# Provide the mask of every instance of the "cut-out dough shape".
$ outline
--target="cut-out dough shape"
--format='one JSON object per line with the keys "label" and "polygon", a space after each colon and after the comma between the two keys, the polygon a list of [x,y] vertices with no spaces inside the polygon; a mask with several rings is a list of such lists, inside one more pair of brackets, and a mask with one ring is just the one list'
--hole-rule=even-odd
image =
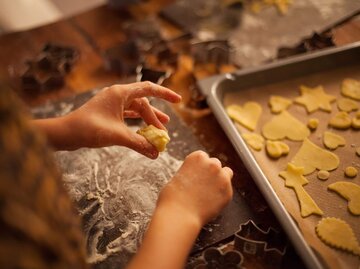
{"label": "cut-out dough shape", "polygon": [[319,221],[315,228],[318,236],[322,241],[332,247],[338,248],[347,251],[351,252],[356,255],[360,255],[360,246],[350,225],[343,220],[331,217],[327,217],[329,218],[324,218]]}
{"label": "cut-out dough shape", "polygon": [[260,135],[255,133],[243,133],[242,136],[246,143],[252,148],[257,151],[259,151],[263,148],[265,139]]}
{"label": "cut-out dough shape", "polygon": [[320,170],[317,174],[318,179],[325,181],[326,180],[330,177],[330,173],[328,171],[324,170]]}
{"label": "cut-out dough shape", "polygon": [[343,181],[339,181],[329,185],[328,188],[330,190],[337,192],[337,193],[348,201],[348,208],[351,213],[355,215],[360,215],[360,186],[354,183],[350,182]]}
{"label": "cut-out dough shape", "polygon": [[226,108],[227,113],[231,119],[232,119],[248,129],[252,131],[254,131],[257,125],[257,124],[262,112],[262,106],[255,102],[246,102],[243,107],[238,105],[231,105]]}
{"label": "cut-out dough shape", "polygon": [[319,124],[319,120],[315,118],[311,118],[310,120],[309,118],[307,125],[310,130],[316,130]]}
{"label": "cut-out dough shape", "polygon": [[331,102],[335,101],[337,97],[330,95],[326,94],[322,86],[318,86],[314,88],[310,88],[302,85],[301,87],[300,85],[301,96],[295,99],[295,103],[305,106],[306,110],[310,113],[320,109],[327,112],[331,112],[332,108],[331,107]]}
{"label": "cut-out dough shape", "polygon": [[358,106],[357,102],[351,99],[347,98],[341,98],[337,100],[337,105],[339,110],[342,111],[349,112],[358,110],[359,107]]}
{"label": "cut-out dough shape", "polygon": [[360,112],[358,112],[352,120],[352,127],[355,129],[360,129]]}
{"label": "cut-out dough shape", "polygon": [[352,121],[348,113],[343,111],[339,112],[335,115],[335,116],[331,118],[329,122],[329,126],[331,126],[337,129],[347,129],[352,126]]}
{"label": "cut-out dough shape", "polygon": [[330,171],[336,169],[339,165],[339,160],[338,156],[333,153],[318,146],[313,143],[309,139],[305,139],[302,145],[299,150],[290,162],[299,167],[304,167],[304,175],[308,175],[317,169],[322,170]]}
{"label": "cut-out dough shape", "polygon": [[158,151],[161,152],[165,150],[166,146],[170,140],[168,133],[164,130],[159,129],[152,125],[149,125],[137,131],[137,133],[145,137],[146,140],[150,143],[155,146]]}
{"label": "cut-out dough shape", "polygon": [[353,178],[357,176],[358,172],[356,168],[352,166],[347,166],[349,167],[346,167],[344,172],[345,176],[349,178]]}
{"label": "cut-out dough shape", "polygon": [[271,112],[275,113],[279,113],[287,109],[292,103],[293,102],[289,99],[279,96],[271,96],[269,101],[270,109],[271,107]]}
{"label": "cut-out dough shape", "polygon": [[345,146],[346,142],[345,139],[341,136],[331,132],[327,131],[325,131],[323,137],[323,142],[326,147],[333,150],[339,147],[340,146]]}
{"label": "cut-out dough shape", "polygon": [[300,209],[301,215],[304,218],[312,214],[323,215],[323,211],[319,208],[315,202],[302,186],[305,185],[309,182],[303,175],[303,168],[294,166],[293,164],[289,163],[286,171],[282,171],[279,175],[285,180],[285,187],[293,188],[297,196],[300,205]]}
{"label": "cut-out dough shape", "polygon": [[289,146],[285,143],[280,141],[272,141],[268,140],[266,143],[266,151],[269,156],[275,159],[281,158],[280,157],[288,154],[290,150]]}
{"label": "cut-out dough shape", "polygon": [[341,91],[341,93],[345,96],[360,101],[360,81],[354,79],[348,78],[342,82]]}
{"label": "cut-out dough shape", "polygon": [[301,141],[305,139],[305,138],[309,136],[310,132],[306,125],[301,122],[285,110],[278,115],[273,116],[273,118],[263,126],[262,131],[264,137],[270,140],[280,140],[286,138],[295,141]]}
{"label": "cut-out dough shape", "polygon": [[356,149],[356,155],[360,157],[360,147],[359,147],[357,148]]}

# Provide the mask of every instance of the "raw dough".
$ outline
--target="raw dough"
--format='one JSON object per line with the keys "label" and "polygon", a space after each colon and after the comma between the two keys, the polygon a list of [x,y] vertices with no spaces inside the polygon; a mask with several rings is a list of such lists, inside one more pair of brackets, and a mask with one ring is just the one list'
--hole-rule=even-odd
{"label": "raw dough", "polygon": [[282,111],[279,115],[272,116],[274,117],[262,127],[262,132],[265,138],[272,140],[280,140],[286,138],[295,141],[301,141],[305,139],[305,138],[309,136],[310,132],[306,125],[301,122],[286,111]]}
{"label": "raw dough", "polygon": [[329,218],[325,218],[321,219],[319,223],[315,227],[318,237],[325,243],[333,247],[345,250],[351,252],[356,255],[360,255],[360,246],[350,225],[344,221],[336,218],[331,217]]}
{"label": "raw dough", "polygon": [[345,146],[346,142],[345,139],[341,136],[331,132],[327,131],[325,131],[323,137],[323,142],[326,147],[333,150],[339,147],[340,146]]}
{"label": "raw dough", "polygon": [[243,107],[242,107],[238,105],[231,105],[226,108],[227,113],[231,119],[232,119],[248,129],[252,131],[254,131],[257,125],[257,123],[260,117],[262,112],[262,108],[261,105],[255,102],[249,102],[245,103]]}
{"label": "raw dough", "polygon": [[344,172],[346,177],[353,178],[357,176],[358,172],[356,168],[351,166],[350,166],[346,167],[346,168]]}
{"label": "raw dough", "polygon": [[301,87],[300,85],[301,96],[296,98],[295,102],[301,105],[305,106],[308,112],[309,113],[313,112],[319,109],[320,109],[327,112],[331,112],[332,108],[331,107],[331,102],[335,101],[337,97],[330,95],[326,94],[322,86],[318,86],[314,88],[310,88],[302,85]]}
{"label": "raw dough", "polygon": [[330,174],[328,171],[324,170],[320,170],[317,174],[318,179],[325,181],[326,180],[329,178]]}
{"label": "raw dough", "polygon": [[293,102],[289,99],[279,96],[271,96],[269,102],[270,107],[272,112],[275,113],[279,113],[287,109],[292,103]]}
{"label": "raw dough", "polygon": [[310,130],[315,130],[318,126],[319,124],[319,120],[315,118],[310,118],[308,121],[307,125]]}
{"label": "raw dough", "polygon": [[330,119],[329,124],[331,126],[338,129],[347,129],[351,126],[352,122],[351,118],[350,117],[347,112],[341,111],[342,112],[338,112],[334,117]]}
{"label": "raw dough", "polygon": [[285,143],[280,141],[272,141],[268,140],[266,143],[266,148],[267,154],[271,157],[275,159],[277,159],[284,155],[286,155],[288,154],[290,150],[289,146]]}
{"label": "raw dough", "polygon": [[149,125],[137,131],[137,133],[145,137],[148,142],[155,146],[158,151],[161,152],[165,150],[166,146],[170,140],[168,133],[164,130],[159,129],[152,125]]}
{"label": "raw dough", "polygon": [[360,215],[360,186],[354,183],[350,182],[343,181],[339,181],[328,186],[328,189],[336,192],[348,201],[348,208],[351,213],[355,215]]}
{"label": "raw dough", "polygon": [[308,139],[305,139],[301,147],[292,160],[291,163],[299,167],[304,167],[304,175],[308,175],[317,169],[322,170],[330,171],[336,169],[339,165],[339,160],[338,156],[333,153],[318,146],[313,143]]}
{"label": "raw dough", "polygon": [[356,153],[360,158],[360,147],[359,147],[357,148],[356,149]]}
{"label": "raw dough", "polygon": [[280,176],[285,179],[285,187],[293,188],[297,196],[300,206],[301,216],[304,218],[312,214],[323,215],[323,211],[319,208],[315,202],[302,186],[308,184],[308,180],[303,176],[304,170],[302,167],[297,167],[289,162],[286,171],[280,172]]}
{"label": "raw dough", "polygon": [[263,148],[264,144],[264,139],[261,135],[254,133],[243,133],[242,136],[246,143],[252,148],[257,151],[259,151]]}
{"label": "raw dough", "polygon": [[360,129],[360,112],[358,112],[352,120],[352,127],[355,129]]}
{"label": "raw dough", "polygon": [[344,80],[341,87],[341,92],[344,96],[349,97],[356,100],[360,101],[360,81],[354,79],[348,78],[346,79],[344,79]]}
{"label": "raw dough", "polygon": [[337,100],[337,105],[339,110],[342,111],[349,112],[358,110],[358,106],[357,102],[351,99],[347,98],[341,98]]}

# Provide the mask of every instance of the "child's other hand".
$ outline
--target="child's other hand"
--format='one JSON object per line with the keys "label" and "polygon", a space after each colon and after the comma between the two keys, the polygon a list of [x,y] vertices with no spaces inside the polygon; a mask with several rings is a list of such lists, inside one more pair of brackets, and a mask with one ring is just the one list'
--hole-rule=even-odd
{"label": "child's other hand", "polygon": [[160,194],[158,202],[158,207],[172,207],[173,210],[177,211],[185,217],[191,218],[202,226],[215,217],[216,217],[231,199],[233,192],[231,184],[231,180],[233,176],[233,171],[227,167],[222,167],[221,162],[215,158],[211,158],[204,152],[200,151],[196,151],[187,156],[183,164],[173,178],[164,188]]}
{"label": "child's other hand", "polygon": [[137,134],[129,129],[124,122],[124,118],[142,118],[148,125],[151,124],[161,129],[165,129],[164,125],[169,121],[169,116],[150,105],[149,101],[146,97],[150,96],[161,98],[170,102],[175,103],[180,101],[181,97],[177,94],[169,89],[150,82],[141,82],[125,85],[115,85],[104,89],[78,109],[66,116],[67,125],[72,134],[74,143],[73,148],[86,147],[100,147],[113,145],[126,146],[146,156],[154,159],[158,156],[158,152],[155,147],[148,142],[143,136]]}

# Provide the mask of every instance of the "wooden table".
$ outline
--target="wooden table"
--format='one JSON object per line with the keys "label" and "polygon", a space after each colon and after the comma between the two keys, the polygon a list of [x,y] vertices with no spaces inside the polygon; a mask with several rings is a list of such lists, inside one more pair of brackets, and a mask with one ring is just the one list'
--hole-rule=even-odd
{"label": "wooden table", "polygon": [[[84,92],[94,88],[112,84],[123,80],[123,77],[105,70],[103,55],[105,50],[125,40],[126,36],[119,27],[131,19],[140,20],[147,15],[157,13],[161,7],[171,2],[171,0],[152,0],[145,4],[133,7],[128,12],[112,10],[105,6],[97,8],[83,14],[32,30],[0,36],[0,80],[10,85],[23,99],[30,107],[42,104],[46,101],[59,99]],[[186,123],[209,153],[210,155],[220,158],[223,163],[233,168],[235,174],[233,183],[236,189],[246,201],[250,209],[262,220],[269,225],[277,226],[276,220],[254,184],[249,174],[213,115],[206,110],[183,109],[184,105],[174,107],[178,114]],[[51,42],[74,46],[81,51],[81,57],[71,72],[66,78],[66,85],[60,89],[39,94],[27,94],[22,91],[19,78],[26,68],[25,63],[26,59],[33,59],[47,42]],[[354,19],[333,30],[335,45],[342,45],[360,40],[360,19]],[[185,102],[189,99],[189,72],[186,67],[191,58],[185,55],[182,59],[182,65],[176,71],[173,79],[169,80],[166,85],[184,96]],[[156,21],[161,25],[162,36],[166,39],[175,38],[183,34],[180,30],[157,16]],[[265,268],[254,260],[251,268]],[[148,62],[151,66],[151,57]]]}

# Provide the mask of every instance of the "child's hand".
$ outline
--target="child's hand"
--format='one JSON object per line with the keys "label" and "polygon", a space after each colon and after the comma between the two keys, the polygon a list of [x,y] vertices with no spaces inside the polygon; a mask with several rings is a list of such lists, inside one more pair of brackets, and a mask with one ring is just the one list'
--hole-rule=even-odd
{"label": "child's hand", "polygon": [[78,109],[64,117],[58,124],[67,129],[66,135],[62,135],[61,146],[55,139],[54,143],[56,148],[75,149],[82,147],[100,147],[114,145],[126,146],[150,158],[155,158],[159,155],[155,147],[148,142],[143,136],[137,134],[129,129],[124,122],[124,118],[142,118],[147,124],[151,124],[161,129],[165,129],[164,125],[169,121],[169,117],[165,114],[149,104],[147,96],[151,96],[161,98],[173,103],[179,102],[181,98],[179,95],[169,89],[150,82],[141,82],[125,85],[115,85],[104,89]]}
{"label": "child's hand", "polygon": [[201,151],[196,151],[187,156],[183,164],[171,181],[164,188],[160,194],[158,202],[158,207],[173,207],[173,210],[178,211],[182,216],[194,219],[202,226],[219,214],[219,213],[231,199],[233,192],[231,182],[233,172],[230,168],[221,166],[221,162],[215,158],[211,158],[205,153]]}

